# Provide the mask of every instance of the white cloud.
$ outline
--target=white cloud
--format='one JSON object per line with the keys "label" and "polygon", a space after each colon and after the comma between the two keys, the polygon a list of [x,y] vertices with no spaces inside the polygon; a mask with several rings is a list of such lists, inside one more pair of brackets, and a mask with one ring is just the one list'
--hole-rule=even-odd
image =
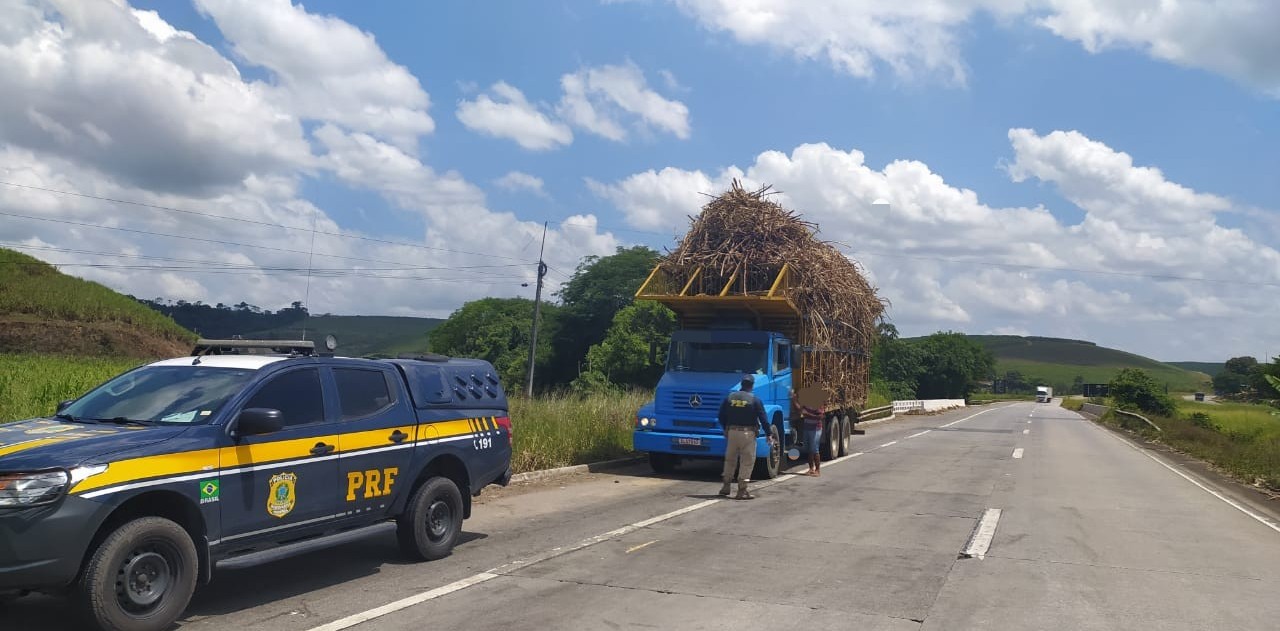
{"label": "white cloud", "polygon": [[372,133],[405,148],[415,148],[418,136],[432,132],[435,124],[427,113],[429,98],[417,79],[406,68],[390,61],[373,36],[336,17],[313,14],[287,0],[195,0],[199,10],[213,18],[238,55],[249,63],[269,69],[279,78],[273,93],[292,111],[305,118],[326,120],[357,131]]}
{"label": "white cloud", "polygon": [[1184,0],[1177,2],[1158,0],[1132,0],[1125,2],[1110,0],[1048,0],[1049,10],[1039,22],[1059,36],[1080,42],[1090,53],[1117,47],[1134,47],[1155,58],[1186,66],[1209,70],[1257,87],[1280,99],[1280,37],[1275,36],[1280,20],[1280,3],[1269,0]]}
{"label": "white cloud", "polygon": [[525,149],[539,151],[553,149],[570,144],[573,140],[573,133],[567,125],[554,120],[529,101],[521,91],[504,82],[498,82],[489,89],[492,94],[481,94],[473,100],[460,102],[457,111],[457,117],[468,129],[494,137],[512,139]]}
{"label": "white cloud", "polygon": [[[179,31],[154,12],[136,11],[115,0],[0,4],[0,177],[6,182],[218,215],[225,219],[0,185],[0,243],[25,245],[37,257],[67,265],[64,270],[139,296],[219,302],[248,302],[273,309],[303,298],[306,268],[314,245],[311,306],[319,312],[445,316],[464,301],[484,296],[530,295],[519,283],[532,280],[542,224],[487,209],[483,191],[456,172],[435,170],[418,158],[417,137],[430,131],[426,94],[411,73],[388,60],[372,37],[337,19],[307,14],[300,5],[277,2],[237,6],[218,0],[201,2],[233,44],[239,61],[269,68],[271,76],[262,81],[246,80],[235,62],[189,33]],[[375,192],[421,229],[420,234],[368,235],[348,228],[300,194],[306,178],[326,179]],[[548,234],[548,261],[556,269],[571,270],[582,255],[612,253],[619,240],[599,230],[595,216],[585,215]],[[302,101],[336,83],[338,95],[326,103]],[[365,208],[369,216],[389,208]],[[316,126],[308,137],[303,121]],[[153,266],[134,270],[117,264]]]}
{"label": "white cloud", "polygon": [[311,155],[298,118],[272,100],[268,86],[243,80],[237,68],[211,47],[165,24],[154,14],[103,1],[4,4],[0,14],[0,112],[0,142],[95,165],[100,171],[142,187],[168,191],[207,192],[238,184],[251,173],[280,173],[308,165]]}
{"label": "white cloud", "polygon": [[1090,53],[1118,47],[1135,48],[1154,58],[1219,73],[1280,97],[1280,38],[1274,37],[1275,25],[1280,23],[1280,3],[1263,0],[1004,0],[898,0],[894,2],[856,2],[845,0],[670,0],[711,31],[725,32],[741,42],[767,46],[802,59],[826,62],[840,72],[863,78],[875,76],[882,66],[907,79],[938,77],[950,83],[964,84],[968,73],[961,52],[963,29],[980,13],[1006,24],[1036,23],[1063,38],[1080,42]]}
{"label": "white cloud", "polygon": [[[951,186],[920,161],[897,160],[879,169],[867,165],[861,152],[840,150],[824,144],[799,145],[789,153],[764,151],[746,168],[731,166],[714,173],[667,168],[639,173],[612,183],[589,182],[594,193],[614,203],[635,228],[680,225],[706,201],[699,193],[716,193],[737,177],[749,186],[773,184],[780,202],[820,225],[822,238],[845,245],[853,257],[866,263],[872,281],[892,303],[889,315],[906,332],[918,334],[958,326],[970,331],[1011,330],[1089,339],[1167,359],[1182,357],[1216,358],[1259,351],[1260,345],[1280,343],[1280,333],[1266,323],[1267,305],[1280,298],[1280,253],[1273,244],[1216,223],[1217,213],[1232,210],[1232,201],[1168,181],[1158,169],[1134,164],[1133,158],[1075,132],[1038,133],[1016,128],[1009,133],[1014,155],[1006,168],[1017,182],[1033,178],[1052,184],[1086,215],[1078,225],[1066,225],[1043,208],[996,208],[982,203],[975,192]],[[1211,332],[1224,329],[1251,333],[1217,343]],[[880,197],[891,202],[887,217],[871,203]],[[1241,285],[1215,281],[1242,280],[1269,285]]]}
{"label": "white cloud", "polygon": [[682,102],[665,98],[649,87],[643,72],[636,65],[629,63],[622,65],[609,65],[587,68],[562,76],[561,85],[564,94],[556,110],[565,120],[580,128],[614,141],[625,141],[629,135],[625,125],[620,119],[624,113],[635,117],[640,128],[665,132],[686,140],[691,134],[688,108]]}
{"label": "white cloud", "polygon": [[539,196],[546,196],[543,179],[520,171],[511,171],[495,181],[495,184],[500,188],[510,191],[526,191],[531,192]]}

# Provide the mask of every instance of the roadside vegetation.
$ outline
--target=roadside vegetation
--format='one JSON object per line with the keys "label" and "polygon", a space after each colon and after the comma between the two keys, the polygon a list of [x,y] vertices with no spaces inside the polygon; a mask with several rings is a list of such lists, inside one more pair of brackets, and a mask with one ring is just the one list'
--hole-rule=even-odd
{"label": "roadside vegetation", "polygon": [[1141,421],[1112,412],[1103,417],[1103,422],[1126,430],[1148,441],[1163,444],[1212,464],[1250,484],[1280,491],[1280,410],[1271,405],[1251,403],[1201,403],[1189,401],[1176,401],[1163,393],[1163,388],[1142,371],[1130,369],[1122,372],[1110,385],[1110,404],[1116,408],[1140,413],[1152,420],[1163,431],[1157,431]]}
{"label": "roadside vegetation", "polygon": [[14,355],[0,355],[0,422],[5,422],[53,414],[59,401],[75,398],[119,373],[139,365],[143,360],[124,358],[108,358]]}
{"label": "roadside vegetation", "polygon": [[514,437],[512,465],[516,473],[615,459],[632,455],[632,436],[636,411],[652,397],[652,392],[628,391],[616,393],[600,393],[583,396],[568,394],[550,395],[533,399],[512,398],[510,402]]}

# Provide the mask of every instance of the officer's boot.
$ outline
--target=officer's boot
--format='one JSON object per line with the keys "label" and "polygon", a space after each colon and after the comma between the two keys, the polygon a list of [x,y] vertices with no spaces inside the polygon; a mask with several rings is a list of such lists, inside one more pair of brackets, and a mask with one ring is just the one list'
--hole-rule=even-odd
{"label": "officer's boot", "polygon": [[724,482],[721,488],[718,493],[721,496],[728,496],[731,490],[729,482]]}
{"label": "officer's boot", "polygon": [[738,491],[736,497],[737,500],[750,500],[755,498],[748,491],[746,482],[740,482],[738,486]]}

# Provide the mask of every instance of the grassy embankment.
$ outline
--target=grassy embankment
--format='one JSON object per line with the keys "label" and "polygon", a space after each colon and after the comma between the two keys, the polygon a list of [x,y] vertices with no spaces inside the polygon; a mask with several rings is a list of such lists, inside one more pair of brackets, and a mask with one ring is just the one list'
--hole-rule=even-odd
{"label": "grassy embankment", "polygon": [[[1280,411],[1268,406],[1232,403],[1216,404],[1178,401],[1178,413],[1172,418],[1147,415],[1164,431],[1157,432],[1140,421],[1112,413],[1103,418],[1103,422],[1120,427],[1151,441],[1165,444],[1179,451],[1213,464],[1247,483],[1280,491]],[[1064,407],[1078,407],[1082,399],[1064,400]]]}

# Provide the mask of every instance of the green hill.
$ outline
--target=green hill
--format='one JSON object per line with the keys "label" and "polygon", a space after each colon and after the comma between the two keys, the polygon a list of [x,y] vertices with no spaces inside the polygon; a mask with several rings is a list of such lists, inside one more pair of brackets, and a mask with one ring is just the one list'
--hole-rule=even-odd
{"label": "green hill", "polygon": [[1190,371],[1205,373],[1211,377],[1215,376],[1225,370],[1225,362],[1166,362],[1170,365]]}
{"label": "green hill", "polygon": [[[440,324],[444,320],[428,318],[385,316],[345,316],[323,315],[311,317],[306,323],[306,339],[322,339],[325,335],[332,334],[339,340],[338,354],[350,356],[378,355],[393,356],[403,353],[419,353],[428,351],[427,338],[428,332]],[[303,336],[302,322],[295,322],[288,325],[245,334],[245,338],[272,339],[299,339]]]}
{"label": "green hill", "polygon": [[1091,342],[1065,339],[1036,337],[974,335],[969,337],[989,349],[996,358],[998,374],[1014,371],[1046,381],[1058,391],[1067,392],[1077,376],[1082,377],[1085,383],[1106,383],[1122,368],[1139,368],[1151,374],[1158,382],[1168,384],[1170,391],[1191,392],[1207,388],[1210,378],[1206,373],[1191,371],[1135,354],[1099,346]]}
{"label": "green hill", "polygon": [[102,285],[60,273],[54,267],[35,258],[12,250],[0,248],[0,353],[9,354],[27,353],[148,358],[173,356],[189,352],[194,335],[168,318]]}

